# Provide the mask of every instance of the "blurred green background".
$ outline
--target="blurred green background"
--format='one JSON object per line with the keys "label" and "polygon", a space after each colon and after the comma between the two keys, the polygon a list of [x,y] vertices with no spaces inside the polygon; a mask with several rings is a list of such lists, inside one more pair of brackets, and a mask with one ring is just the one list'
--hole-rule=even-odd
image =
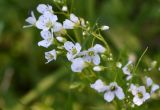
{"label": "blurred green background", "polygon": [[[22,28],[25,23],[25,19],[30,15],[31,10],[36,11],[37,4],[44,3],[48,3],[54,6],[54,3],[50,0],[0,0],[0,110],[114,110],[113,106],[110,104],[106,104],[102,96],[90,90],[89,86],[83,85],[77,88],[79,79],[77,75],[72,73],[66,59],[60,58],[56,62],[52,62],[46,65],[44,55],[45,49],[37,46],[37,43],[40,39],[39,31],[33,28],[27,29]],[[148,67],[153,60],[160,62],[160,0],[74,0],[73,11],[77,16],[81,16],[94,24],[97,20],[100,25],[109,25],[111,29],[107,32],[104,32],[103,35],[106,39],[115,55],[133,53],[139,57],[148,45],[149,49],[142,62],[146,65],[141,67]],[[144,110],[160,110],[160,95],[155,99],[151,99],[145,106],[135,109]],[[160,72],[154,70],[150,76],[156,81],[160,83]],[[129,58],[125,57],[126,61]]]}

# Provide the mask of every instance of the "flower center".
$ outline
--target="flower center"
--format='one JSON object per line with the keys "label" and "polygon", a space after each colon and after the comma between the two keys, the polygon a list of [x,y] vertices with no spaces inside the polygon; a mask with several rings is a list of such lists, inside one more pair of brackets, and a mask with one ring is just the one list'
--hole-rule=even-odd
{"label": "flower center", "polygon": [[139,98],[143,98],[143,94],[140,92],[138,92],[138,96]]}
{"label": "flower center", "polygon": [[75,55],[77,52],[76,48],[73,48],[72,50],[72,54]]}
{"label": "flower center", "polygon": [[51,28],[53,26],[51,21],[50,20],[46,23],[46,27]]}
{"label": "flower center", "polygon": [[91,51],[89,52],[88,53],[89,56],[94,56],[94,51]]}
{"label": "flower center", "polygon": [[111,91],[115,91],[116,89],[116,87],[115,86],[111,86],[110,89]]}
{"label": "flower center", "polygon": [[48,54],[49,59],[54,59],[54,56],[52,54]]}

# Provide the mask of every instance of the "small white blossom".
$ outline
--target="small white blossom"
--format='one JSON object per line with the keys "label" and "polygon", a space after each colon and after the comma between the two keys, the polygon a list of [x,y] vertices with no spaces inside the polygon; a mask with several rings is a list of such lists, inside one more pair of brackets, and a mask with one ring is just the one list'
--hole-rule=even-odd
{"label": "small white blossom", "polygon": [[132,65],[132,61],[130,60],[122,69],[123,73],[127,76],[126,79],[126,80],[130,80],[132,77],[131,71],[132,67],[131,69]]}
{"label": "small white blossom", "polygon": [[52,32],[57,32],[63,29],[62,24],[56,21],[58,20],[57,16],[51,13],[45,12],[47,13],[45,13],[39,17],[38,21],[36,23],[36,27],[39,29],[45,30],[49,30],[50,29],[54,31]]}
{"label": "small white blossom", "polygon": [[26,26],[23,26],[23,28],[31,27],[35,25],[37,20],[36,19],[36,18],[33,11],[31,11],[31,16],[26,19],[25,21],[30,24]]}
{"label": "small white blossom", "polygon": [[47,48],[51,45],[53,44],[53,38],[54,40],[53,35],[54,34],[49,31],[41,31],[41,37],[45,40],[40,41],[39,43],[38,41],[38,46],[42,46],[46,48]]}
{"label": "small white blossom", "polygon": [[63,22],[63,28],[66,29],[73,29],[76,24],[77,26],[80,22],[78,18],[78,17],[73,14],[70,14],[70,19],[71,20],[67,19]]}
{"label": "small white blossom", "polygon": [[132,92],[133,97],[134,96],[133,100],[134,104],[138,105],[139,106],[143,104],[146,100],[150,98],[150,94],[146,92],[146,90],[144,86],[137,87],[133,84],[132,83],[129,90]]}
{"label": "small white blossom", "polygon": [[63,6],[62,9],[62,11],[67,12],[68,11],[68,7],[67,6]]}
{"label": "small white blossom", "polygon": [[52,6],[43,4],[39,4],[37,7],[37,11],[42,14],[45,14],[43,13],[48,12],[53,13]]}
{"label": "small white blossom", "polygon": [[123,100],[125,97],[123,90],[120,86],[118,86],[116,82],[111,82],[113,83],[110,83],[109,87],[108,85],[106,91],[104,95],[104,99],[108,102],[112,102],[110,101],[114,100],[115,96],[120,100]]}
{"label": "small white blossom", "polygon": [[160,88],[158,84],[155,84],[151,78],[150,77],[146,77],[146,86],[149,88],[151,88],[150,93],[151,94],[152,94]]}
{"label": "small white blossom", "polygon": [[82,71],[85,67],[85,63],[83,59],[81,58],[77,58],[73,60],[72,63],[71,68],[73,72],[82,72]]}
{"label": "small white blossom", "polygon": [[96,65],[100,64],[100,58],[99,53],[104,53],[106,50],[104,47],[99,44],[96,44],[95,46],[91,48],[86,51],[81,52],[82,56],[83,54],[83,59],[87,62],[91,63],[91,62]]}
{"label": "small white blossom", "polygon": [[47,63],[48,63],[52,61],[52,60],[56,60],[57,55],[56,50],[52,49],[54,50],[47,52],[45,52],[45,57],[47,60],[46,64]]}
{"label": "small white blossom", "polygon": [[101,30],[109,30],[109,26],[103,26],[102,25]]}
{"label": "small white blossom", "polygon": [[67,57],[69,61],[71,61],[80,53],[81,49],[81,45],[78,43],[75,44],[75,46],[72,42],[68,41],[64,43],[64,47],[68,52],[67,53]]}
{"label": "small white blossom", "polygon": [[105,92],[106,90],[107,89],[102,80],[98,79],[98,81],[97,79],[95,83],[90,85],[90,87],[94,89],[98,92],[101,93],[101,92]]}

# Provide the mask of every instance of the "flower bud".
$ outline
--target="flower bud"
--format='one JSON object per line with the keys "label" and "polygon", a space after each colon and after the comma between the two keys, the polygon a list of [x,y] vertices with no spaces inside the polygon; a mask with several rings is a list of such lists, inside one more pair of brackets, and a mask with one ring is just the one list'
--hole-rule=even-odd
{"label": "flower bud", "polygon": [[62,11],[67,12],[68,11],[68,7],[67,6],[63,6],[62,9]]}
{"label": "flower bud", "polygon": [[104,68],[101,66],[95,66],[94,65],[93,70],[99,72],[97,71],[102,71]]}
{"label": "flower bud", "polygon": [[116,65],[118,68],[121,68],[122,66],[121,62],[117,62]]}
{"label": "flower bud", "polygon": [[58,41],[63,43],[67,41],[65,38],[58,36],[60,37],[56,37],[56,38]]}
{"label": "flower bud", "polygon": [[109,26],[103,26],[102,25],[101,30],[106,31],[104,30],[109,30]]}

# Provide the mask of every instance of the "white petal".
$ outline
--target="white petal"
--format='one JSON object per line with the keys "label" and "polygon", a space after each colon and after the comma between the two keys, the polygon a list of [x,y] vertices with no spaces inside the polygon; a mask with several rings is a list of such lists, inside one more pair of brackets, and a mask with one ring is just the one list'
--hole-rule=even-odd
{"label": "white petal", "polygon": [[75,24],[71,21],[67,19],[63,22],[63,28],[66,29],[73,29]]}
{"label": "white petal", "polygon": [[71,68],[73,72],[82,72],[83,68],[85,67],[85,63],[82,58],[76,58],[78,59],[74,59],[72,62]]}
{"label": "white petal", "polygon": [[130,75],[131,73],[131,71],[128,66],[132,64],[132,61],[129,60],[127,64],[122,68],[123,73],[127,75]]}
{"label": "white petal", "polygon": [[154,84],[151,89],[151,94],[152,94],[157,90],[160,88],[159,85],[155,84]]}
{"label": "white petal", "polygon": [[150,77],[146,77],[146,83],[147,87],[150,87],[153,83],[152,79]]}
{"label": "white petal", "polygon": [[139,91],[144,94],[146,93],[146,90],[144,86],[140,86],[139,88],[138,86],[138,91]]}
{"label": "white petal", "polygon": [[126,66],[122,68],[123,73],[127,75],[130,75],[131,73],[127,66]]}
{"label": "white petal", "polygon": [[123,91],[121,87],[118,87],[116,91],[115,92],[115,93],[119,100],[121,100],[125,98],[124,92]]}
{"label": "white petal", "polygon": [[41,31],[41,37],[46,40],[47,39],[53,37],[52,35],[54,35],[49,31]]}
{"label": "white petal", "polygon": [[132,75],[128,75],[126,79],[128,82],[132,77]]}
{"label": "white petal", "polygon": [[36,23],[36,27],[39,29],[48,30],[48,28],[46,26],[44,19],[40,18]]}
{"label": "white petal", "polygon": [[74,44],[72,42],[68,41],[64,43],[64,47],[67,51],[71,52],[73,47],[74,47]]}
{"label": "white petal", "polygon": [[138,96],[135,96],[133,99],[134,104],[138,105],[139,106],[143,104],[143,100],[139,99]]}
{"label": "white petal", "polygon": [[104,94],[104,98],[107,102],[111,102],[114,98],[115,96],[113,92],[109,91],[108,91]]}
{"label": "white petal", "polygon": [[51,45],[51,43],[45,40],[41,40],[43,41],[38,42],[38,46],[41,46],[47,48]]}
{"label": "white petal", "polygon": [[136,95],[138,91],[137,92],[137,87],[133,84],[131,84],[129,90],[130,91],[131,91],[133,95]]}
{"label": "white petal", "polygon": [[79,21],[78,17],[73,14],[70,14],[70,20],[75,23],[79,23]]}
{"label": "white petal", "polygon": [[[93,60],[92,59],[90,56],[86,55],[83,57],[84,61],[85,61],[89,63]],[[83,53],[82,52],[82,54],[83,54]]]}
{"label": "white petal", "polygon": [[72,61],[74,57],[71,53],[68,52],[67,55],[67,59],[70,61]]}
{"label": "white petal", "polygon": [[117,87],[118,86],[116,82],[113,82],[109,84],[110,87],[114,86]]}
{"label": "white petal", "polygon": [[103,80],[98,79],[95,83],[90,85],[90,87],[94,89],[98,92],[102,92],[106,91],[107,87],[108,86],[105,86],[103,82],[101,81]]}
{"label": "white petal", "polygon": [[57,15],[52,14],[52,13],[47,12],[43,14],[46,18],[47,16],[48,21],[49,20],[54,24],[58,19]]}
{"label": "white petal", "polygon": [[58,32],[62,30],[63,28],[61,23],[56,22],[54,25],[53,30],[53,32]]}
{"label": "white petal", "polygon": [[100,63],[100,58],[98,54],[96,54],[93,58],[93,62],[95,65],[99,65]]}
{"label": "white petal", "polygon": [[144,100],[146,100],[150,98],[150,94],[149,93],[145,93],[147,94],[144,94]]}
{"label": "white petal", "polygon": [[94,50],[98,53],[104,53],[106,50],[102,45],[98,44],[97,43],[94,47]]}
{"label": "white petal", "polygon": [[77,51],[78,54],[81,50],[81,46],[78,42],[77,44],[76,42],[75,47]]}
{"label": "white petal", "polygon": [[48,6],[44,4],[39,4],[37,8],[37,10],[38,12],[43,14],[44,13],[48,11],[52,12],[52,8],[49,4]]}
{"label": "white petal", "polygon": [[25,21],[32,25],[34,25],[36,23],[36,19],[33,11],[31,13],[31,17],[28,17]]}

